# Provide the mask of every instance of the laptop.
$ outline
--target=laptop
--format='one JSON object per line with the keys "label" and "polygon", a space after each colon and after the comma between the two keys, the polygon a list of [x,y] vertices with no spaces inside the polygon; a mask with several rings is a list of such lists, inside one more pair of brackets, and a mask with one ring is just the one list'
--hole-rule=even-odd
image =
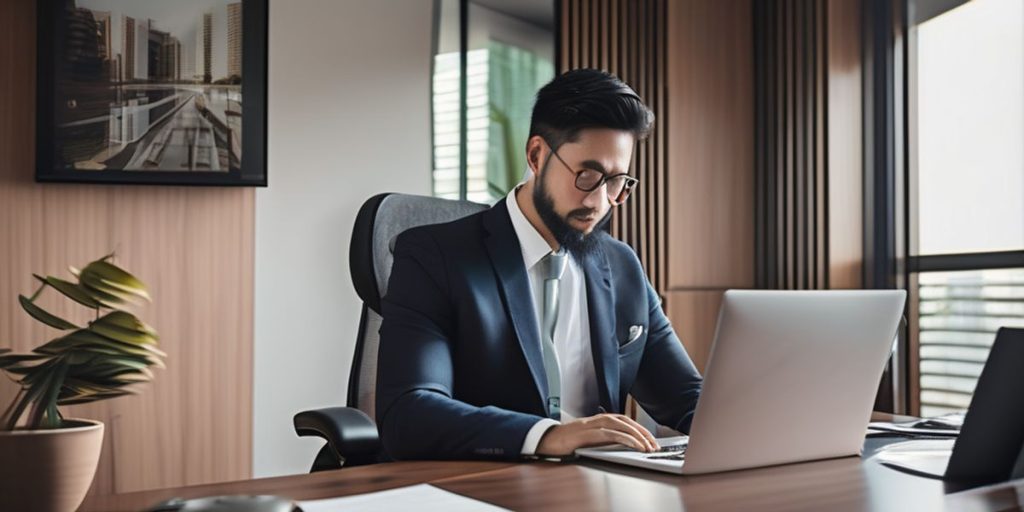
{"label": "laptop", "polygon": [[890,355],[907,294],[902,290],[783,291],[728,290],[724,295],[714,340],[705,373],[703,390],[697,405],[689,436],[659,439],[662,453],[640,453],[619,445],[578,449],[576,455],[676,474],[699,474],[846,456],[859,455],[881,376]]}
{"label": "laptop", "polygon": [[973,395],[958,436],[948,440],[916,440],[892,444],[879,451],[874,458],[882,464],[914,474],[942,479],[948,482],[968,484],[990,484],[1024,477],[1024,399],[1024,377],[1020,374],[1024,363],[1024,329],[1004,328],[999,329],[977,382]]}

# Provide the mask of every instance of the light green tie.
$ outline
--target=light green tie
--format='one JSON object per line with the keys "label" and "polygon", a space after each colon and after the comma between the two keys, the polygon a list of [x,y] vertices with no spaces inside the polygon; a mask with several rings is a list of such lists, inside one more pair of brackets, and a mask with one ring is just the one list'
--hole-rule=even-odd
{"label": "light green tie", "polygon": [[560,421],[561,413],[560,400],[561,388],[560,369],[553,338],[557,321],[559,303],[558,302],[559,282],[567,263],[567,256],[564,251],[548,253],[541,261],[541,270],[544,286],[544,299],[541,330],[542,340],[542,352],[548,387],[547,408],[549,417]]}

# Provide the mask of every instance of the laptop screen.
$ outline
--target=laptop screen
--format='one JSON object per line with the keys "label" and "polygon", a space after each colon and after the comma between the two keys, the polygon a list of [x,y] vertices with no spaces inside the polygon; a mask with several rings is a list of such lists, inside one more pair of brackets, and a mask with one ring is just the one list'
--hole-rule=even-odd
{"label": "laptop screen", "polygon": [[975,391],[943,479],[951,481],[981,483],[1000,482],[1024,476],[1024,379],[1024,329],[1000,328],[978,381]]}

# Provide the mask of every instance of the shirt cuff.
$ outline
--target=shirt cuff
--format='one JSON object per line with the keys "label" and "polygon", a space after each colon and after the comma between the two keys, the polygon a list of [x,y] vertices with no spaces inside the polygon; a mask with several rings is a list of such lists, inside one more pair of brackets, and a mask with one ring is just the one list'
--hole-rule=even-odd
{"label": "shirt cuff", "polygon": [[546,418],[537,422],[528,432],[523,444],[521,451],[521,455],[530,456],[535,455],[536,450],[542,437],[550,428],[562,424],[552,418]]}

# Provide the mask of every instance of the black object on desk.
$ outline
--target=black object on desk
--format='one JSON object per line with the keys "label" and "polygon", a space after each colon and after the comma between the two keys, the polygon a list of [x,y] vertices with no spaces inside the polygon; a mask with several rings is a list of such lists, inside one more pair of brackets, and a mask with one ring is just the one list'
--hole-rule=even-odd
{"label": "black object on desk", "polygon": [[944,479],[948,481],[979,483],[994,483],[1024,477],[1024,463],[1021,459],[1024,452],[1024,370],[1024,329],[1004,328],[999,329],[986,363],[980,376],[960,433],[954,446]]}
{"label": "black object on desk", "polygon": [[884,465],[916,475],[942,479],[947,482],[947,489],[952,491],[1024,477],[1024,399],[1024,374],[1020,370],[1024,365],[1024,329],[1000,328],[978,382],[958,436],[945,438],[915,433],[913,441],[889,444],[876,450],[874,457]]}
{"label": "black object on desk", "polygon": [[301,508],[292,501],[283,497],[264,495],[233,495],[229,496],[217,496],[184,500],[177,498],[165,501],[146,511],[147,512],[302,512]]}

